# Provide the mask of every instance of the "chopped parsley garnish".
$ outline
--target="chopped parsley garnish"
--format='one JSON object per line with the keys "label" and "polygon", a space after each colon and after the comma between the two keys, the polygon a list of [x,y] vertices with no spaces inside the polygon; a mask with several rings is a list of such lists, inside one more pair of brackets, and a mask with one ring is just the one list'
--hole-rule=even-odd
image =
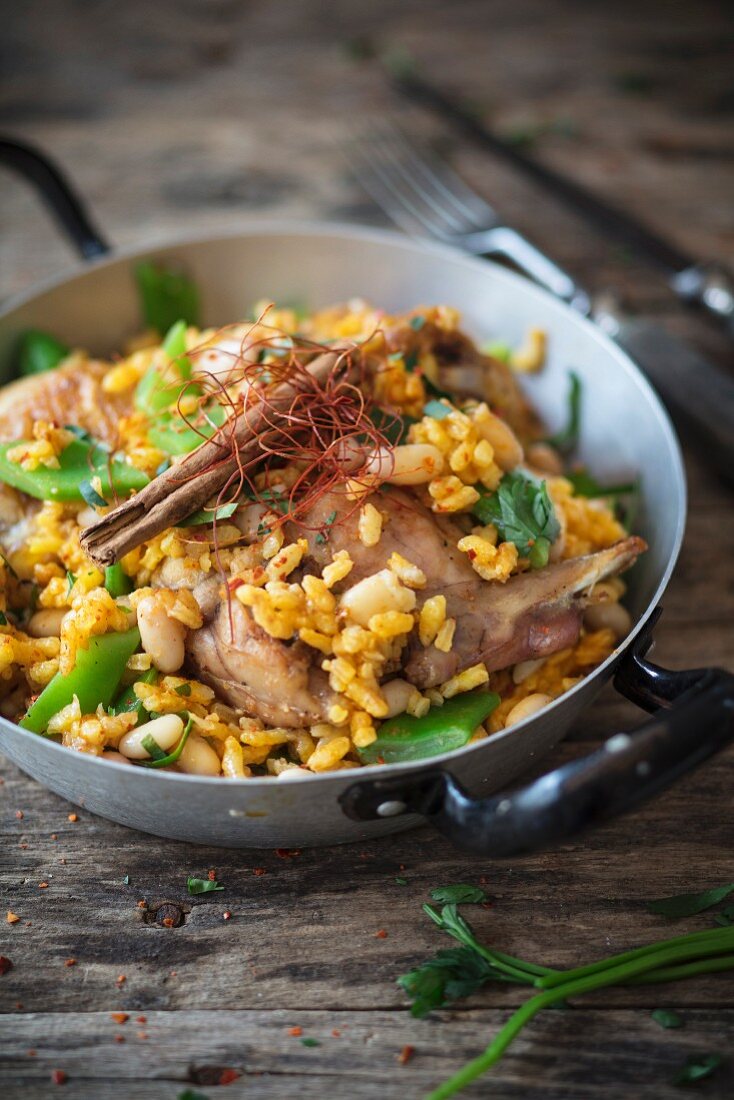
{"label": "chopped parsley garnish", "polygon": [[708,1077],[716,1071],[723,1063],[723,1056],[716,1054],[691,1055],[682,1069],[673,1080],[673,1084],[687,1085]]}
{"label": "chopped parsley garnish", "polygon": [[651,1018],[661,1027],[665,1029],[673,1029],[682,1027],[684,1023],[683,1019],[679,1014],[672,1010],[661,1008],[652,1011]]}
{"label": "chopped parsley garnish", "polygon": [[215,879],[202,879],[194,877],[187,877],[187,887],[189,894],[194,895],[225,890],[223,886],[219,885]]}
{"label": "chopped parsley garnish", "polygon": [[306,1037],[301,1039],[300,1041],[303,1046],[309,1048],[318,1047],[322,1044],[319,1041],[313,1038]]}
{"label": "chopped parsley garnish", "polygon": [[69,595],[75,583],[77,578],[75,574],[67,569],[66,575],[67,579],[67,596]]}
{"label": "chopped parsley garnish", "polygon": [[416,315],[410,319],[409,323],[411,328],[415,331],[420,331],[426,323],[425,317],[421,315]]}
{"label": "chopped parsley garnish", "polygon": [[451,406],[442,401],[436,399],[432,399],[426,403],[423,409],[423,414],[434,419],[441,420],[449,416],[454,410]]}
{"label": "chopped parsley garnish", "polygon": [[[321,530],[315,537],[315,542],[320,545],[325,544],[328,539],[329,535],[328,531]],[[324,523],[327,528],[333,525],[337,517],[337,513],[335,509],[325,519]]]}
{"label": "chopped parsley garnish", "polygon": [[444,904],[459,904],[480,903],[486,901],[486,894],[481,888],[464,884],[458,884],[435,888],[430,892],[430,896],[433,901]]}
{"label": "chopped parsley garnish", "polygon": [[540,482],[514,470],[503,477],[496,492],[490,492],[478,487],[482,495],[473,507],[472,511],[482,524],[493,524],[497,529],[500,540],[514,543],[521,556],[529,558],[532,568],[541,568],[547,564],[550,547],[560,533],[560,526],[547,490],[545,481]]}
{"label": "chopped parsley garnish", "polygon": [[188,697],[191,695],[191,685],[188,683],[183,683],[175,687],[175,693],[181,696]]}
{"label": "chopped parsley garnish", "polygon": [[179,522],[176,526],[181,527],[187,527],[210,524],[223,519],[231,517],[236,511],[238,506],[237,502],[234,502],[219,506],[214,509],[201,509],[185,519]]}

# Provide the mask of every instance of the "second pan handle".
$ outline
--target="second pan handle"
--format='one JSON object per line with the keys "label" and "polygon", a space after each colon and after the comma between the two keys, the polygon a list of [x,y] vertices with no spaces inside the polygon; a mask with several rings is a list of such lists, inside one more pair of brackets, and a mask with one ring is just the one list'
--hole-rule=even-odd
{"label": "second pan handle", "polygon": [[614,683],[626,695],[647,709],[659,708],[651,719],[634,732],[614,735],[598,751],[567,764],[518,789],[483,798],[472,798],[447,769],[436,767],[408,774],[358,781],[341,794],[340,803],[347,816],[360,821],[412,812],[421,814],[460,849],[492,858],[511,857],[560,843],[584,829],[625,812],[648,799],[734,740],[734,676],[720,669],[705,669],[671,672],[646,662],[644,655],[651,639],[647,630],[641,634],[619,666]]}
{"label": "second pan handle", "polygon": [[84,259],[91,259],[106,254],[111,248],[90,219],[81,200],[59,168],[44,154],[30,144],[7,138],[0,138],[0,164],[19,173],[34,186],[62,229]]}

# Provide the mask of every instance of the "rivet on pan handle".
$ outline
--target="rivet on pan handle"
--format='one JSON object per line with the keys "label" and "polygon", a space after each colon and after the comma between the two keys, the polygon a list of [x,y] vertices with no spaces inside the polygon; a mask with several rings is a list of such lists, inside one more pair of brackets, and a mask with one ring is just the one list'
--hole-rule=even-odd
{"label": "rivet on pan handle", "polygon": [[16,171],[34,185],[64,231],[84,259],[89,259],[106,254],[110,247],[90,219],[81,200],[67,179],[50,159],[33,146],[13,139],[0,138],[0,164]]}
{"label": "rivet on pan handle", "polygon": [[622,660],[614,680],[617,687],[637,703],[650,709],[659,707],[653,718],[631,733],[615,734],[596,752],[556,769],[519,790],[474,800],[448,772],[438,768],[355,783],[339,799],[346,814],[357,821],[403,813],[419,813],[463,850],[491,857],[514,856],[553,845],[589,827],[620,814],[647,800],[734,740],[734,676],[721,669],[703,669],[673,672],[651,664],[643,658],[650,643],[649,626]]}

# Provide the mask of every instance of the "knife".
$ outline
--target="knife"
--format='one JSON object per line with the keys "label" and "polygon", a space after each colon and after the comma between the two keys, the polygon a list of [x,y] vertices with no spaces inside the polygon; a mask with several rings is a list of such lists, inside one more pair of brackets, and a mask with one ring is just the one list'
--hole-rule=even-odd
{"label": "knife", "polygon": [[393,84],[403,95],[432,109],[449,120],[477,144],[502,158],[529,177],[539,183],[603,230],[654,262],[665,274],[669,285],[676,295],[686,302],[699,305],[725,325],[730,335],[734,336],[734,279],[723,266],[714,262],[700,261],[666,240],[633,216],[603,199],[579,183],[542,163],[499,136],[482,123],[471,110],[412,72],[392,73]]}

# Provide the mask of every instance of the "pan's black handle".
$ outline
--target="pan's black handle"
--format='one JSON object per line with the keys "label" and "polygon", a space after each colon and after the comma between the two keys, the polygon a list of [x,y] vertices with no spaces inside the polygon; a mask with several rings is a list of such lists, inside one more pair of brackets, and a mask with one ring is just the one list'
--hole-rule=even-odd
{"label": "pan's black handle", "polygon": [[89,259],[103,255],[109,251],[109,246],[90,219],[82,202],[66,178],[51,160],[33,146],[13,139],[0,138],[0,164],[18,172],[33,184],[63,230],[83,257]]}
{"label": "pan's black handle", "polygon": [[659,709],[653,718],[631,734],[621,733],[611,737],[599,751],[559,768],[519,790],[474,800],[449,773],[435,767],[418,774],[358,782],[345,791],[340,800],[345,813],[360,821],[406,813],[420,813],[462,850],[491,857],[513,856],[554,844],[591,825],[624,812],[663,789],[681,775],[695,767],[734,739],[734,676],[720,669],[704,669],[674,672],[652,665],[643,658],[651,642],[649,626],[619,665],[614,681],[618,689],[648,710]]}

